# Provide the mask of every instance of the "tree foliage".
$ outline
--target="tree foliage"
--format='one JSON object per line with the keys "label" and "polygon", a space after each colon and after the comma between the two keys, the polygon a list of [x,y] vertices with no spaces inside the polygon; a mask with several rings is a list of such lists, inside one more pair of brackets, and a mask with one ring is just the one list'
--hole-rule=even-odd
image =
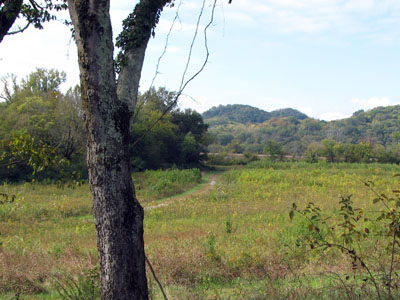
{"label": "tree foliage", "polygon": [[296,110],[290,108],[277,110],[271,112],[267,112],[263,110],[247,105],[236,104],[232,105],[220,105],[217,107],[213,107],[205,112],[203,114],[203,118],[207,119],[208,123],[215,125],[220,124],[218,125],[233,123],[247,124],[254,123],[262,123],[272,118],[293,117],[300,119],[304,119],[308,117],[306,115]]}
{"label": "tree foliage", "polygon": [[[14,145],[18,140],[25,145],[37,150],[36,153],[31,150],[32,159],[37,160],[41,153],[44,159],[49,149],[53,149],[53,156],[57,156],[62,160],[72,162],[70,168],[82,172],[84,164],[84,136],[83,121],[80,106],[80,96],[78,91],[71,89],[65,94],[61,93],[60,86],[65,80],[65,73],[54,70],[38,69],[18,83],[16,78],[11,76],[10,81],[4,80],[5,84],[3,95],[6,101],[0,104],[0,138],[4,145]],[[19,161],[18,167],[13,170],[13,179],[22,179],[31,173],[29,166],[36,168],[25,159],[20,159],[22,154],[17,151],[10,151],[9,147],[3,147],[4,156],[15,157],[11,159]],[[1,176],[3,180],[8,179],[8,171]],[[28,157],[30,153],[25,151],[23,156]],[[56,174],[48,174],[52,176]]]}
{"label": "tree foliage", "polygon": [[[263,153],[267,141],[274,141],[281,144],[285,153],[299,157],[305,157],[312,162],[322,156],[331,162],[342,161],[347,161],[351,162],[376,160],[382,162],[396,162],[400,160],[399,151],[400,136],[398,132],[400,125],[400,106],[379,107],[368,111],[358,111],[350,118],[328,122],[310,118],[305,118],[290,109],[284,110],[291,115],[285,115],[280,111],[270,112],[275,116],[261,123],[255,122],[251,123],[232,121],[235,119],[228,116],[236,116],[242,114],[242,106],[228,106],[225,110],[221,108],[213,108],[203,114],[206,123],[210,124],[210,132],[214,137],[214,142],[209,146],[210,152],[233,151],[259,153]],[[227,108],[230,114],[225,113]]]}
{"label": "tree foliage", "polygon": [[163,88],[155,89],[153,88],[148,91],[139,97],[134,120],[131,132],[131,156],[133,168],[141,170],[146,169],[155,169],[169,167],[173,165],[184,167],[195,166],[200,164],[205,157],[206,147],[210,142],[210,137],[207,133],[208,125],[204,123],[200,114],[194,111],[189,109],[182,111],[176,107],[169,113],[168,113],[149,131],[150,126],[158,119],[168,106],[170,106],[175,96],[175,92],[170,92]]}
{"label": "tree foliage", "polygon": [[[56,156],[61,160],[69,162],[68,171],[65,176],[74,171],[85,175],[85,135],[79,88],[70,89],[65,93],[61,92],[60,85],[66,81],[65,73],[54,70],[38,69],[19,81],[14,75],[3,79],[4,86],[2,97],[6,100],[0,104],[0,140],[3,145],[1,149],[0,180],[29,180],[33,171],[46,171],[41,173],[39,177],[49,177],[53,179],[57,179],[62,175],[57,172],[58,167],[45,160]],[[171,112],[167,113],[150,131],[149,128],[174,101],[176,93],[163,88],[156,89],[152,88],[139,97],[131,129],[130,137],[131,145],[130,156],[132,168],[138,170],[169,168],[175,165],[183,168],[195,166],[199,166],[206,157],[207,146],[211,141],[211,137],[207,132],[208,126],[203,120],[200,114],[189,109],[183,111],[174,106]],[[12,169],[6,167],[13,164]],[[20,149],[15,148],[25,145]]]}

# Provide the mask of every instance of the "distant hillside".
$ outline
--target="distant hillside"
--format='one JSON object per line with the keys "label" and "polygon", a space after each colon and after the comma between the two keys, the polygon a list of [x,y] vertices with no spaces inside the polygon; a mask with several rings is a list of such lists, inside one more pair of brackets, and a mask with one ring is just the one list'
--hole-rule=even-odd
{"label": "distant hillside", "polygon": [[394,149],[400,148],[400,105],[376,108],[368,111],[359,111],[354,113],[352,117],[345,119],[328,122],[309,118],[304,114],[296,110],[288,108],[271,112],[267,112],[247,105],[227,105],[213,108],[203,114],[204,119],[210,126],[209,131],[214,137],[214,142],[209,148],[211,152],[218,152],[226,150],[236,152],[243,152],[248,151],[256,153],[262,153],[267,140],[273,140],[282,144],[286,152],[291,154],[302,155],[310,144],[320,142],[325,139],[330,139],[337,142],[355,144],[368,141],[371,145]]}
{"label": "distant hillside", "polygon": [[349,118],[330,122],[326,132],[327,137],[340,141],[345,141],[353,143],[356,143],[368,141],[374,143],[378,143],[385,146],[400,142],[400,105],[395,106],[379,107],[366,111],[361,110],[356,112]]}
{"label": "distant hillside", "polygon": [[286,108],[284,109],[275,110],[271,112],[270,111],[271,118],[273,117],[275,118],[292,117],[299,120],[303,120],[309,117],[305,114],[297,110],[290,108]]}
{"label": "distant hillside", "polygon": [[233,105],[220,105],[217,107],[213,107],[202,114],[204,119],[211,119],[215,118],[222,119],[227,121],[241,123],[241,124],[256,123],[261,123],[271,118],[271,114],[267,112],[257,108],[247,105],[235,104]]}
{"label": "distant hillside", "polygon": [[253,124],[262,123],[272,118],[293,117],[300,120],[306,119],[308,116],[294,109],[289,108],[277,110],[271,112],[267,112],[258,108],[253,107],[248,105],[234,104],[235,105],[220,105],[217,107],[213,107],[207,111],[202,114],[204,120],[212,126],[225,124],[232,123],[249,124]]}

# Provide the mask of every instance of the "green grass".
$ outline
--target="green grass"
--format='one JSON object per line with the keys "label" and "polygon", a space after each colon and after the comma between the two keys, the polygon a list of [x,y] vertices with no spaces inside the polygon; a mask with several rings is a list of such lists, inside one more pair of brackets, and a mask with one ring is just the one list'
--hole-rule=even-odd
{"label": "green grass", "polygon": [[138,173],[134,174],[134,179],[135,185],[138,190],[138,198],[146,201],[157,200],[161,199],[185,192],[200,183],[202,179],[201,173],[199,169],[190,169],[186,170],[173,169],[165,171],[155,171],[149,170],[142,173]]}
{"label": "green grass", "polygon": [[[354,271],[347,257],[336,251],[314,251],[304,246],[296,247],[296,240],[300,236],[309,234],[307,221],[297,216],[291,223],[288,215],[294,201],[301,207],[310,201],[319,205],[333,218],[337,217],[339,196],[352,194],[355,205],[366,210],[380,210],[379,205],[372,205],[373,193],[362,183],[368,180],[374,180],[376,191],[388,194],[399,185],[398,178],[392,176],[400,171],[398,166],[388,165],[268,163],[261,161],[239,169],[231,169],[218,178],[216,185],[165,206],[145,212],[145,236],[146,252],[171,299],[285,299],[343,299],[346,293],[339,280],[332,279],[333,273],[345,276],[356,272],[361,279],[365,274],[360,270]],[[1,190],[18,195],[16,203],[0,205],[1,248],[0,253],[1,276],[0,281],[0,299],[5,299],[18,290],[22,291],[25,299],[53,299],[45,293],[54,293],[52,278],[58,274],[77,276],[97,265],[97,256],[93,222],[90,212],[91,204],[87,186],[61,190],[52,185],[37,185],[25,184],[3,186]],[[162,198],[172,195],[168,187],[164,193],[165,182],[174,185],[175,178],[183,178],[181,188],[173,190],[175,194],[191,188],[199,182],[196,174],[184,175],[182,171],[173,170],[168,174],[134,174],[138,197],[144,204],[155,200],[157,194]],[[387,264],[386,238],[377,234],[379,229],[369,225],[371,230],[371,239],[363,243],[365,253],[370,259],[375,272],[379,272],[379,264]],[[151,290],[155,299],[162,299],[154,282],[150,279]],[[348,285],[356,289],[361,283],[349,280]],[[399,262],[396,258],[396,268],[400,269]]]}

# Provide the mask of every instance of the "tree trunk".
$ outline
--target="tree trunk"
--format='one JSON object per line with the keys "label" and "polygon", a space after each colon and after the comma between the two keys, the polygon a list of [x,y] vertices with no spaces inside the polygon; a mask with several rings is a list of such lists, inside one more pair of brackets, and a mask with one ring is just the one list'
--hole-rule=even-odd
{"label": "tree trunk", "polygon": [[163,6],[170,1],[162,0],[142,0],[136,7],[134,12],[124,27],[123,63],[118,85],[114,69],[112,31],[109,12],[110,0],[68,0],[68,5],[75,32],[75,38],[77,43],[81,81],[82,102],[85,114],[85,122],[87,133],[87,160],[89,171],[89,179],[93,200],[93,209],[95,221],[101,274],[101,300],[124,299],[148,299],[143,236],[143,210],[136,198],[130,170],[129,147],[130,119],[136,100],[141,71],[146,47],[152,31],[156,24]]}

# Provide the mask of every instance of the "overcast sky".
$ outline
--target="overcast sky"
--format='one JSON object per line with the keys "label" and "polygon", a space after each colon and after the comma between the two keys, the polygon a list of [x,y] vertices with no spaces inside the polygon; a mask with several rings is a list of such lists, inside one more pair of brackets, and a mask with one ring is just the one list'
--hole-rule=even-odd
{"label": "overcast sky", "polygon": [[[219,0],[215,12],[214,21],[208,32],[209,61],[205,69],[187,88],[180,102],[180,106],[193,108],[200,112],[219,104],[248,104],[269,111],[281,108],[292,107],[316,118],[328,120],[351,116],[354,111],[381,106],[400,104],[400,0],[233,0],[229,6],[226,0]],[[22,34],[6,37],[0,45],[0,77],[12,72],[21,78],[38,68],[53,68],[66,71],[68,79],[64,89],[79,83],[76,49],[69,30],[59,22],[52,22],[42,31],[31,29]],[[180,85],[196,23],[203,0],[182,0],[175,0],[175,7],[164,9],[155,37],[149,44],[141,84],[142,92],[149,87],[155,74],[157,62],[165,46],[167,34],[179,8],[179,16],[170,36],[166,54],[161,61],[155,87],[164,86],[171,90],[177,90]],[[205,57],[203,29],[210,19],[212,0],[207,0],[187,75],[191,76],[201,65]],[[133,9],[135,1],[128,5],[126,0],[112,0],[111,12],[115,37],[121,29],[121,20]]]}

